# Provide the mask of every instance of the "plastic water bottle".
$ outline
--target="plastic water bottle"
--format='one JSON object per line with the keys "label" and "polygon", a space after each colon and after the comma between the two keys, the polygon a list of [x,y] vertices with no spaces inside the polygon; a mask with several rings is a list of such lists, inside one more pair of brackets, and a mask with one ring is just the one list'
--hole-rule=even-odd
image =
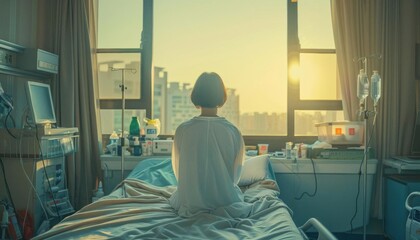
{"label": "plastic water bottle", "polygon": [[292,155],[291,150],[292,152],[292,147],[293,143],[291,142],[286,142],[286,147],[285,145],[286,149],[286,159],[292,159]]}
{"label": "plastic water bottle", "polygon": [[364,69],[361,69],[358,75],[357,80],[357,96],[360,100],[361,101],[365,100],[365,99],[369,94],[369,81]]}
{"label": "plastic water bottle", "polygon": [[117,147],[119,138],[117,133],[114,130],[110,136],[110,142],[111,148],[110,150],[112,155],[117,155]]}
{"label": "plastic water bottle", "polygon": [[377,105],[377,103],[381,96],[381,78],[379,74],[378,75],[378,71],[374,70],[371,79],[371,92],[370,94],[375,106]]}
{"label": "plastic water bottle", "polygon": [[133,116],[130,124],[130,130],[129,132],[130,136],[138,136],[139,138],[140,134],[140,126],[139,121],[137,117],[138,116]]}
{"label": "plastic water bottle", "polygon": [[117,133],[115,132],[117,131],[113,131],[112,134],[111,133],[109,140],[110,138],[110,144],[112,144],[117,143],[117,142],[119,138]]}

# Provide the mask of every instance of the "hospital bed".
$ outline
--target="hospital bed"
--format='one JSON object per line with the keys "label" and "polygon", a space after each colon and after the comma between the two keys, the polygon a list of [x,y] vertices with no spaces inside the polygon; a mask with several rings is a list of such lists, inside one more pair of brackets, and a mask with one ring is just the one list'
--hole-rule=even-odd
{"label": "hospital bed", "polygon": [[[86,206],[74,214],[66,218],[47,232],[35,237],[35,239],[294,239],[308,239],[307,232],[311,231],[311,239],[330,240],[336,239],[319,221],[313,218],[308,220],[303,226],[297,227],[292,219],[292,210],[278,197],[280,193],[269,160],[266,169],[266,175],[263,180],[252,176],[245,185],[241,186],[248,209],[246,215],[238,217],[236,211],[243,211],[243,204],[240,209],[230,208],[222,208],[206,213],[201,213],[189,218],[179,217],[169,203],[168,199],[176,188],[176,179],[173,173],[170,158],[152,158],[141,161],[128,176],[112,193]],[[253,173],[257,172],[256,167],[252,166]],[[243,173],[246,172],[246,161]]]}

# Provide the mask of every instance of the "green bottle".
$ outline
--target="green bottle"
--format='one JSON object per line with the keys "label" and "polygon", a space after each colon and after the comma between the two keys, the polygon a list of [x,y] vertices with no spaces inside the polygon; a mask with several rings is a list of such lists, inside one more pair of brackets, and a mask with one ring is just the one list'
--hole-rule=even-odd
{"label": "green bottle", "polygon": [[129,132],[130,136],[138,136],[139,138],[140,134],[140,127],[139,120],[138,122],[137,116],[133,116],[131,121],[130,126]]}

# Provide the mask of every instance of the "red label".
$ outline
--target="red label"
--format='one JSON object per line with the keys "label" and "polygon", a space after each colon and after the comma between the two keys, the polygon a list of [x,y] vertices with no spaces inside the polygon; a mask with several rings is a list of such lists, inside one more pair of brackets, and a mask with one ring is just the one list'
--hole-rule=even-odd
{"label": "red label", "polygon": [[356,128],[349,128],[349,135],[355,135],[355,131],[356,133],[355,129]]}

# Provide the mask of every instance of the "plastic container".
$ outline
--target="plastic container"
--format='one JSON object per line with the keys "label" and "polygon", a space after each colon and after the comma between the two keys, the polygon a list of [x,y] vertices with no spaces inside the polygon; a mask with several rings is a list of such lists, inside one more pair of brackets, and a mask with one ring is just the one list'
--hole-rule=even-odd
{"label": "plastic container", "polygon": [[352,121],[354,122],[346,121],[342,121],[340,122],[327,122],[315,124],[317,128],[318,132],[318,140],[328,143],[332,145],[357,145],[359,146],[363,144],[364,136],[364,122],[360,121]]}
{"label": "plastic container", "polygon": [[114,130],[110,136],[110,139],[109,150],[112,156],[113,155],[117,155],[117,147],[119,139],[118,135]]}
{"label": "plastic container", "polygon": [[148,139],[157,139],[159,134],[160,134],[160,120],[158,119],[149,119],[145,118],[144,120],[146,123],[147,124],[145,128],[145,138]]}
{"label": "plastic container", "polygon": [[119,138],[117,133],[114,131],[113,130],[112,135],[111,133],[109,140],[110,138],[110,144],[117,143]]}
{"label": "plastic container", "polygon": [[259,144],[257,145],[258,147],[258,155],[261,155],[268,154],[268,150],[269,144]]}
{"label": "plastic container", "polygon": [[[117,155],[120,156],[121,156],[122,152],[122,150],[121,137],[118,141],[117,151]],[[124,138],[124,142],[123,145],[125,148],[129,146],[129,140],[126,138]]]}
{"label": "plastic container", "polygon": [[291,142],[286,142],[285,149],[286,155],[286,159],[290,159],[292,158],[292,154],[291,154],[293,143]]}
{"label": "plastic container", "polygon": [[138,116],[133,116],[131,121],[130,126],[129,132],[130,136],[138,136],[139,138],[140,134],[140,126],[139,121],[137,117]]}
{"label": "plastic container", "polygon": [[378,75],[378,71],[374,70],[371,79],[371,97],[374,103],[374,106],[377,106],[378,100],[380,99],[381,95],[381,78],[379,74]]}
{"label": "plastic container", "polygon": [[142,154],[142,150],[139,139],[140,138],[136,137],[134,139],[133,151],[133,155],[136,156],[140,156]]}
{"label": "plastic container", "polygon": [[358,75],[357,80],[357,96],[361,102],[362,101],[369,95],[369,82],[368,77],[364,69],[361,69]]}
{"label": "plastic container", "polygon": [[302,143],[298,144],[298,149],[297,158],[300,159],[306,159],[307,157],[307,145],[306,145]]}

